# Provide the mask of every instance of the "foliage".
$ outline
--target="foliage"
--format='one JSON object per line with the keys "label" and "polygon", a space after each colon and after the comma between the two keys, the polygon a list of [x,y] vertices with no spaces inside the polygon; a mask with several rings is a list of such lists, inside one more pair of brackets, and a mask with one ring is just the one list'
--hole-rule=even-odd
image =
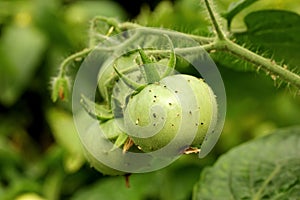
{"label": "foliage", "polygon": [[[208,48],[222,75],[226,89],[228,106],[225,125],[220,139],[212,152],[205,159],[200,159],[196,156],[184,156],[171,165],[159,171],[145,174],[135,174],[130,177],[130,189],[126,188],[124,177],[106,177],[92,169],[85,160],[72,121],[70,101],[59,101],[53,105],[49,89],[50,77],[56,76],[57,66],[65,65],[67,82],[62,83],[68,87],[73,84],[70,78],[75,74],[83,59],[93,45],[104,38],[90,40],[91,32],[104,36],[112,25],[124,30],[142,26],[152,26],[168,28],[182,32],[204,44],[211,43],[215,38],[215,32],[207,13],[204,2],[179,0],[173,2],[163,1],[152,11],[145,5],[135,19],[128,19],[123,8],[113,1],[45,1],[41,0],[25,1],[15,1],[1,0],[0,5],[0,132],[0,199],[82,199],[223,199],[291,199],[299,196],[299,134],[299,127],[292,127],[300,124],[300,101],[298,91],[284,75],[279,77],[271,71],[262,72],[263,68],[252,62],[219,46],[215,49]],[[278,68],[287,69],[295,75],[299,74],[299,19],[300,5],[296,0],[280,1],[226,0],[228,1],[215,1],[217,11],[213,11],[226,37],[258,55],[260,59],[264,57]],[[106,16],[98,18],[94,32],[88,28],[95,16]],[[58,85],[55,99],[63,97]],[[114,29],[112,35],[119,30]]]}
{"label": "foliage", "polygon": [[248,142],[233,149],[220,157],[213,167],[207,168],[203,172],[200,180],[194,189],[194,199],[212,199],[216,200],[221,199],[297,199],[299,196],[299,164],[299,127],[292,127],[290,128],[275,131],[264,137]]}

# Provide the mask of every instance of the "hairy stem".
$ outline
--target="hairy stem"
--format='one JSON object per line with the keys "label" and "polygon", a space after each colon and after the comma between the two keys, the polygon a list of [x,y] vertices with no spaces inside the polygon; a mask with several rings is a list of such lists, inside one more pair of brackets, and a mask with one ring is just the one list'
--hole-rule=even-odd
{"label": "hairy stem", "polygon": [[[265,58],[247,49],[242,47],[227,39],[223,40],[216,40],[215,42],[201,46],[190,47],[182,48],[178,48],[174,49],[176,53],[190,53],[197,52],[205,50],[210,53],[210,52],[221,51],[227,52],[241,59],[253,64],[259,68],[267,72],[270,76],[274,76],[279,78],[290,84],[296,86],[300,91],[300,76],[277,64],[273,60]],[[146,52],[151,54],[155,54],[170,53],[170,50],[150,50]]]}
{"label": "hairy stem", "polygon": [[[101,16],[97,16],[93,18],[90,23],[89,33],[90,35],[89,47],[92,47],[96,45],[95,42],[95,35],[97,35],[103,38],[103,39],[107,39],[115,29],[119,34],[121,31],[118,26],[118,22],[117,20],[113,18],[109,18]],[[97,27],[97,22],[101,22],[101,21],[105,23],[110,26],[110,27],[104,35],[102,34],[98,34],[96,29]]]}
{"label": "hairy stem", "polygon": [[78,58],[80,58],[91,52],[94,49],[92,48],[86,48],[81,51],[74,54],[73,54],[65,59],[61,64],[59,70],[59,77],[61,77],[65,76],[68,64],[74,60]]}
{"label": "hairy stem", "polygon": [[226,38],[224,33],[219,24],[217,20],[216,15],[216,13],[218,12],[214,11],[213,4],[211,1],[212,0],[204,0],[206,7],[212,22],[218,37],[220,40],[224,40]]}
{"label": "hairy stem", "polygon": [[[178,32],[177,34],[183,34],[181,35],[186,36],[200,43],[201,44],[206,44],[214,41],[215,39],[216,38],[208,37],[200,36],[191,34],[183,33]],[[119,28],[122,30],[126,30],[138,28],[142,28],[145,26],[141,26],[141,25],[129,22],[125,22],[120,24],[119,23]],[[163,32],[164,30],[165,29],[160,30]]]}
{"label": "hairy stem", "polygon": [[238,57],[239,58],[249,62],[253,64],[267,72],[269,74],[279,78],[295,86],[299,89],[300,89],[300,76],[279,65],[273,60],[265,58],[249,50],[238,45],[231,41],[226,39],[227,40],[221,41],[217,41],[215,46],[216,50],[219,50],[226,51]]}

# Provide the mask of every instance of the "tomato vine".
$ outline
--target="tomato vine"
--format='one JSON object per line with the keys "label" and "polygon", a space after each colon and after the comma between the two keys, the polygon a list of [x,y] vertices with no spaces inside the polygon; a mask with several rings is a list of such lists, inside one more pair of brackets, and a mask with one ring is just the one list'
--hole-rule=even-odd
{"label": "tomato vine", "polygon": [[[216,33],[216,37],[208,37],[190,34],[182,33],[177,33],[188,37],[198,42],[200,46],[198,47],[175,49],[175,52],[186,51],[196,51],[204,48],[207,52],[211,53],[215,53],[217,51],[221,51],[226,52],[240,59],[248,62],[254,64],[253,66],[257,69],[261,69],[267,73],[274,81],[278,79],[284,81],[288,84],[296,87],[299,92],[300,88],[300,76],[296,73],[293,72],[288,69],[287,65],[279,65],[273,60],[262,56],[245,48],[241,45],[237,44],[226,35],[219,23],[220,17],[214,9],[213,2],[210,0],[204,0],[207,10]],[[84,57],[94,49],[97,42],[97,37],[102,40],[110,36],[110,35],[120,33],[120,32],[132,29],[141,28],[142,26],[138,24],[134,23],[128,22],[119,23],[116,19],[112,18],[100,17],[98,16],[92,19],[90,27],[90,38],[89,47],[79,52],[72,55],[64,60],[61,65],[58,77],[62,78],[65,74],[67,70],[67,66],[75,59]],[[98,20],[104,22],[111,27],[109,29],[106,34],[107,35],[95,34],[95,28]],[[59,93],[54,88],[53,93]],[[157,52],[158,53],[162,53],[165,51]],[[161,30],[163,35],[164,30]],[[69,90],[68,87],[64,89]],[[52,99],[55,101],[57,99]]]}
{"label": "tomato vine", "polygon": [[[86,111],[103,125],[109,121],[110,124],[119,117],[119,113],[113,113],[113,107],[117,107],[126,110],[126,106],[131,105],[132,99],[137,98],[139,93],[146,88],[148,84],[158,84],[165,77],[171,76],[176,62],[176,58],[175,54],[182,53],[198,53],[204,50],[210,54],[217,52],[225,52],[239,59],[252,64],[257,70],[261,69],[274,80],[281,80],[295,87],[300,91],[300,76],[287,68],[286,65],[281,66],[272,59],[264,57],[234,42],[229,33],[222,28],[219,22],[221,19],[218,13],[214,10],[214,6],[212,0],[204,0],[204,3],[214,29],[214,36],[210,37],[177,32],[172,32],[162,29],[149,29],[150,33],[164,35],[169,42],[169,49],[164,49],[140,48],[128,54],[135,57],[133,63],[143,66],[140,71],[144,78],[143,85],[125,74],[133,72],[137,69],[126,66],[120,70],[116,64],[112,64],[111,69],[112,77],[105,77],[106,79],[99,82],[100,92],[103,98],[104,105],[97,104],[88,100],[84,95],[81,102]],[[72,61],[84,58],[94,50],[113,52],[136,40],[144,34],[143,32],[137,32],[122,42],[111,46],[98,46],[99,42],[111,39],[112,36],[119,35],[127,31],[146,28],[138,24],[129,22],[118,22],[115,18],[96,17],[91,20],[90,30],[89,46],[85,49],[70,56],[61,63],[58,76],[53,79],[52,86],[52,100],[55,101],[59,98],[63,100],[69,98],[70,83],[67,71],[68,66]],[[119,147],[123,146],[123,152],[127,152],[133,145],[138,151],[143,150],[149,151],[154,148],[152,144],[162,139],[155,139],[146,145],[144,141],[129,136],[123,130],[114,128],[120,134],[107,137],[113,141],[115,146]],[[174,35],[189,38],[197,42],[198,46],[173,47],[172,40],[168,37]],[[113,88],[116,84],[117,79],[122,80],[127,86],[134,90],[129,92],[123,85],[120,89],[128,92],[125,97],[114,93]],[[162,72],[151,65],[156,65],[165,59],[169,59],[168,64],[168,69]],[[146,103],[142,108],[138,116],[131,113],[135,118],[135,124],[137,125],[142,117],[144,107],[154,106]],[[104,32],[98,33],[99,24],[106,27]],[[111,100],[116,102],[114,106],[108,105]],[[194,146],[185,147],[186,153]],[[140,109],[134,106],[132,106],[135,111]],[[199,149],[192,149],[192,151],[199,152]],[[204,138],[201,132],[201,143]],[[138,79],[136,75],[132,75],[134,79]],[[95,158],[90,159],[96,164]],[[167,133],[171,128],[169,125]],[[197,120],[196,124],[201,123]],[[168,143],[164,142],[163,146]],[[207,111],[212,113],[215,111]],[[183,148],[184,145],[179,147]]]}

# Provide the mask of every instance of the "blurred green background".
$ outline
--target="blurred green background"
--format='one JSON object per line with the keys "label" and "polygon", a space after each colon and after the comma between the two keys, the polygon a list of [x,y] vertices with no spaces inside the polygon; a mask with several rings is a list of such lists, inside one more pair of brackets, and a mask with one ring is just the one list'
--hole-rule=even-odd
{"label": "blurred green background", "polygon": [[[274,86],[274,82],[263,73],[256,73],[243,67],[237,68],[231,67],[216,56],[216,61],[225,83],[228,101],[226,122],[221,137],[213,151],[205,159],[198,159],[197,155],[184,156],[170,166],[159,171],[146,174],[135,174],[131,176],[131,187],[126,189],[124,177],[105,177],[93,169],[85,162],[73,124],[69,102],[52,103],[50,97],[50,85],[51,77],[56,75],[58,67],[65,57],[87,46],[89,22],[96,14],[116,18],[121,21],[134,21],[143,25],[163,27],[194,34],[211,35],[211,28],[202,4],[194,0],[157,1],[121,1],[46,0],[0,0],[0,199],[138,199],[191,199],[193,186],[198,179],[203,168],[213,164],[218,157],[236,145],[265,134],[274,129],[300,124],[300,98],[287,88]],[[300,14],[300,3],[296,0],[259,1],[243,11],[233,19],[232,30],[238,32],[246,29],[243,19],[251,11],[265,9],[286,9]],[[216,1],[220,13],[225,12],[232,1],[228,0],[224,1]],[[275,54],[281,50],[279,46],[269,50]],[[79,67],[79,63],[74,63],[71,68]]]}

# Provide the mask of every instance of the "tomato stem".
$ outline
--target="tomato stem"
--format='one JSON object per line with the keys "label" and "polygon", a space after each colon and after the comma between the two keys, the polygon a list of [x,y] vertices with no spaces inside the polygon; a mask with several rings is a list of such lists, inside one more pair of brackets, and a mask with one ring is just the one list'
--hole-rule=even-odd
{"label": "tomato stem", "polygon": [[[205,50],[209,53],[212,53],[218,51],[222,51],[227,52],[243,60],[253,64],[258,68],[260,68],[267,72],[271,77],[277,77],[281,79],[290,84],[296,86],[300,90],[300,76],[290,71],[285,67],[279,65],[273,60],[266,58],[255,53],[227,39],[224,40],[217,40],[214,42],[200,46],[191,47],[183,48],[179,48],[175,49],[175,53],[190,53],[197,52]],[[148,50],[147,52],[152,54],[156,54],[169,53],[171,50]]]}
{"label": "tomato stem", "polygon": [[[119,24],[117,20],[113,18],[109,18],[101,16],[95,16],[91,21],[89,31],[90,37],[89,43],[89,47],[92,47],[96,45],[96,40],[95,36],[100,37],[102,38],[100,39],[107,39],[112,34],[114,30],[118,33],[122,32],[121,31],[119,28],[118,24]],[[102,34],[98,34],[97,29],[97,22],[102,22],[106,23],[109,27],[109,28],[105,34],[105,35]]]}
{"label": "tomato stem", "polygon": [[59,70],[59,75],[57,76],[61,77],[64,77],[66,73],[68,64],[76,59],[84,57],[85,55],[91,52],[94,48],[86,48],[81,51],[71,55],[65,59],[64,60],[61,64]]}
{"label": "tomato stem", "polygon": [[227,39],[223,41],[218,41],[216,44],[216,49],[229,52],[233,55],[234,55],[259,67],[265,71],[272,77],[277,76],[281,79],[295,86],[300,90],[300,76],[277,64],[274,60],[268,59],[253,52]]}
{"label": "tomato stem", "polygon": [[[206,44],[214,41],[216,39],[212,37],[208,37],[191,34],[185,33],[181,33],[179,32],[175,34],[180,34],[184,36],[188,37],[196,41],[200,44]],[[135,23],[129,22],[119,23],[119,28],[124,31],[132,29],[141,28],[145,27],[143,26]],[[164,34],[164,33],[170,36],[170,32],[167,32],[166,29],[160,29],[161,33]]]}
{"label": "tomato stem", "polygon": [[226,37],[217,20],[218,19],[217,12],[214,10],[212,1],[208,0],[204,0],[207,10],[211,19],[211,21],[214,27],[218,37],[221,40],[225,40]]}

